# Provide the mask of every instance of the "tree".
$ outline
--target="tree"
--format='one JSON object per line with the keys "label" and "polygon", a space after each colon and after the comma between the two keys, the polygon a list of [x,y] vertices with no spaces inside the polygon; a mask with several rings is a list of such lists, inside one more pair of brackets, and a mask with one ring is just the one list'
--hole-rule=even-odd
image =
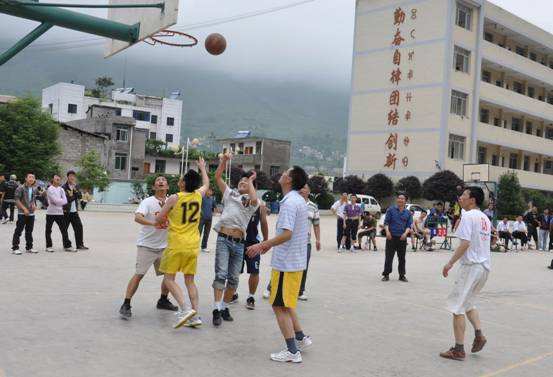
{"label": "tree", "polygon": [[530,202],[540,210],[542,210],[547,207],[548,199],[542,192],[538,190],[528,189],[522,189],[522,194],[525,202],[528,203]]}
{"label": "tree", "polygon": [[99,154],[95,151],[90,151],[81,157],[77,164],[79,171],[77,172],[77,176],[79,183],[82,188],[91,190],[95,187],[102,191],[104,191],[109,185],[109,178],[105,167],[101,164]]}
{"label": "tree", "polygon": [[422,194],[425,199],[430,200],[436,200],[444,202],[453,202],[457,200],[457,186],[464,186],[464,182],[454,173],[448,170],[444,170],[434,174],[426,180],[424,182],[422,186]]}
{"label": "tree", "polygon": [[418,178],[414,176],[409,176],[401,179],[397,183],[395,188],[397,193],[402,192],[408,195],[409,199],[417,199],[421,197],[422,193],[422,186]]}
{"label": "tree", "polygon": [[279,182],[280,178],[282,175],[283,174],[280,173],[276,174],[271,177],[272,187],[272,191],[276,193],[282,193],[282,189]]}
{"label": "tree", "polygon": [[507,172],[499,177],[498,191],[497,208],[499,215],[517,215],[523,213],[525,206],[521,187],[517,176],[515,172]]}
{"label": "tree", "polygon": [[308,179],[308,184],[310,188],[313,195],[317,195],[321,194],[329,192],[328,191],[328,186],[325,178],[321,175],[315,175]]}
{"label": "tree", "polygon": [[19,177],[24,177],[28,172],[32,172],[39,178],[50,178],[54,173],[58,172],[59,168],[55,161],[55,157],[61,152],[57,140],[60,126],[52,119],[50,115],[42,111],[39,103],[35,98],[27,97],[0,106],[0,159],[3,166],[3,171],[15,174]]}
{"label": "tree", "polygon": [[96,88],[92,90],[93,96],[98,98],[102,98],[107,97],[107,89],[112,86],[114,85],[114,83],[111,77],[107,76],[101,76],[95,79]]}
{"label": "tree", "polygon": [[366,185],[367,191],[368,194],[374,196],[377,200],[381,200],[385,198],[393,195],[394,185],[391,179],[382,173],[378,173],[369,178]]}
{"label": "tree", "polygon": [[354,194],[366,194],[366,183],[362,179],[355,175],[349,175],[344,178],[338,183],[337,187],[340,192],[344,192]]}
{"label": "tree", "polygon": [[257,188],[260,190],[270,190],[272,187],[272,183],[270,179],[266,173],[262,171],[256,171],[257,175],[256,180]]}

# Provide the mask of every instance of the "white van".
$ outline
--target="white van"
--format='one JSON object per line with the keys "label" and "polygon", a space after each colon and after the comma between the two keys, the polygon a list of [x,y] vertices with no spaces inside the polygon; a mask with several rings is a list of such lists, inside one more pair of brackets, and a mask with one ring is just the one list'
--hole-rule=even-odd
{"label": "white van", "polygon": [[356,194],[357,197],[359,201],[359,204],[364,204],[364,212],[366,213],[370,213],[378,217],[380,215],[381,211],[381,207],[377,200],[373,197],[368,195]]}

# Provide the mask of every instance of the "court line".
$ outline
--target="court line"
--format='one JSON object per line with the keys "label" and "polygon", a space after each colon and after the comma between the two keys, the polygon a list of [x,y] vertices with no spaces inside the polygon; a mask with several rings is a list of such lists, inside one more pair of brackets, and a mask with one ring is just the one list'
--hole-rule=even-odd
{"label": "court line", "polygon": [[493,377],[509,371],[520,367],[528,365],[533,364],[544,359],[548,357],[553,356],[553,352],[550,352],[536,357],[525,360],[521,362],[510,365],[506,367],[493,372],[482,375],[479,377]]}

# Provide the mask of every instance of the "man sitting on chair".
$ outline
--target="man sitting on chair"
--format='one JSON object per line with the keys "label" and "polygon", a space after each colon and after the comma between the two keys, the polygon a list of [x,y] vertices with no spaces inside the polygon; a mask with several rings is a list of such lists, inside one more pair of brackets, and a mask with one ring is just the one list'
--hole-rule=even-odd
{"label": "man sitting on chair", "polygon": [[422,211],[420,215],[414,222],[413,226],[415,235],[417,238],[422,240],[422,245],[427,248],[427,252],[432,250],[432,245],[430,242],[430,230],[425,225],[427,214],[425,211]]}
{"label": "man sitting on chair", "polygon": [[509,241],[512,239],[507,217],[504,217],[502,221],[498,223],[497,227],[497,231],[500,239],[502,239],[504,243],[505,249],[507,252],[509,249]]}
{"label": "man sitting on chair", "polygon": [[528,238],[528,230],[522,216],[520,215],[518,216],[517,216],[516,220],[513,225],[513,230],[512,235],[514,239],[519,239],[521,242],[521,248],[525,248],[527,246]]}

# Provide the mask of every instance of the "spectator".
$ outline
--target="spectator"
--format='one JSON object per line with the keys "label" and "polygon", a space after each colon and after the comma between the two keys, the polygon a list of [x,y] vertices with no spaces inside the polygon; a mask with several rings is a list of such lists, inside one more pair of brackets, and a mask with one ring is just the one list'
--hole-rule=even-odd
{"label": "spectator", "polygon": [[407,196],[406,194],[398,194],[396,201],[396,206],[391,207],[387,210],[384,223],[386,234],[386,255],[382,281],[389,281],[389,275],[392,271],[393,261],[395,254],[397,253],[399,262],[398,266],[399,280],[404,282],[408,282],[406,277],[405,258],[406,254],[407,238],[411,230],[412,219],[412,215],[405,207]]}
{"label": "spectator", "polygon": [[524,217],[524,220],[527,226],[528,234],[528,243],[529,249],[531,249],[530,244],[531,239],[533,238],[537,249],[538,245],[538,235],[537,230],[539,226],[538,215],[537,207],[533,206],[531,210],[527,211]]}
{"label": "spectator", "polygon": [[486,208],[483,212],[488,218],[491,222],[493,222],[494,214],[495,216],[494,204],[490,202],[488,205],[487,210]]}
{"label": "spectator", "polygon": [[377,222],[375,218],[372,214],[368,213],[363,216],[361,230],[357,236],[358,242],[358,246],[361,248],[363,236],[368,238],[366,245],[368,246],[364,249],[370,250],[370,246],[372,241],[374,251],[377,251],[376,240]]}
{"label": "spectator", "polygon": [[200,234],[203,234],[202,238],[201,247],[201,252],[209,252],[207,246],[210,232],[212,224],[212,220],[213,212],[216,206],[215,199],[213,195],[213,190],[210,186],[207,191],[205,195],[202,200],[201,217],[199,226]]}
{"label": "spectator", "polygon": [[84,211],[86,207],[89,202],[93,201],[93,197],[89,191],[90,190],[84,190],[80,203],[81,207],[81,211],[82,209]]}
{"label": "spectator", "polygon": [[419,217],[413,223],[413,229],[417,238],[422,239],[423,246],[426,247],[426,251],[432,251],[432,245],[430,242],[430,233],[431,233],[430,229],[426,228],[425,223],[426,223],[427,215],[426,211],[422,211]]}
{"label": "spectator", "polygon": [[525,247],[527,243],[528,231],[526,225],[523,220],[523,217],[519,215],[520,216],[517,216],[516,220],[513,225],[513,232],[512,234],[513,238],[518,239],[521,241],[521,248]]}
{"label": "spectator", "polygon": [[[497,225],[497,230],[499,238],[503,240],[504,241],[505,251],[509,251],[509,242],[512,238],[511,237],[511,233],[509,229],[509,226],[507,217],[504,217],[502,221]],[[488,218],[489,218],[485,211],[484,212]]]}
{"label": "spectator", "polygon": [[539,227],[538,245],[537,250],[547,251],[549,249],[549,245],[548,241],[550,225],[551,219],[549,213],[549,209],[544,209],[543,214],[538,217]]}
{"label": "spectator", "polygon": [[339,253],[345,246],[345,242],[344,238],[346,225],[345,222],[345,216],[344,211],[345,207],[348,203],[348,197],[347,193],[342,193],[340,199],[333,204],[331,208],[332,213],[337,216],[337,249]]}
{"label": "spectator", "polygon": [[[83,226],[78,211],[78,201],[83,197],[77,184],[77,179],[75,171],[70,170],[67,174],[67,181],[62,187],[65,191],[67,200],[67,204],[63,207],[65,219],[65,225],[68,230],[69,225],[71,225],[74,232],[76,245],[76,250],[88,250],[83,241]],[[68,247],[71,247],[70,243]]]}
{"label": "spectator", "polygon": [[357,238],[357,233],[359,226],[359,222],[362,214],[362,210],[359,204],[357,204],[357,196],[353,193],[350,198],[350,203],[346,205],[344,211],[346,226],[345,234],[346,240],[346,250],[350,250],[351,252],[355,252],[355,247],[353,246],[356,242]]}
{"label": "spectator", "polygon": [[71,243],[68,236],[67,227],[65,224],[65,218],[63,212],[63,206],[67,204],[67,200],[65,191],[61,186],[61,177],[55,173],[47,190],[47,200],[49,204],[46,214],[46,224],[45,228],[46,248],[46,252],[54,252],[51,235],[54,222],[56,223],[61,233],[64,250],[70,252],[76,251],[76,249],[71,248]]}
{"label": "spectator", "polygon": [[6,217],[2,223],[8,222],[7,215],[7,209],[10,209],[9,221],[11,224],[14,220],[15,204],[15,192],[19,185],[16,175],[11,175],[9,180],[4,187],[5,191],[3,197],[3,209],[6,214]]}
{"label": "spectator", "polygon": [[15,204],[18,209],[18,218],[12,242],[12,253],[16,255],[21,255],[21,251],[19,249],[20,238],[23,231],[25,229],[26,252],[31,253],[38,253],[33,247],[33,238],[32,234],[34,227],[35,218],[34,213],[36,209],[36,201],[37,191],[35,187],[35,175],[29,172],[26,176],[24,185],[19,186],[16,190],[14,196]]}
{"label": "spectator", "polygon": [[5,175],[2,173],[0,173],[0,222],[5,223],[4,221],[8,219],[7,213],[5,212],[3,204],[3,199],[5,194],[6,188],[7,183],[5,179]]}

